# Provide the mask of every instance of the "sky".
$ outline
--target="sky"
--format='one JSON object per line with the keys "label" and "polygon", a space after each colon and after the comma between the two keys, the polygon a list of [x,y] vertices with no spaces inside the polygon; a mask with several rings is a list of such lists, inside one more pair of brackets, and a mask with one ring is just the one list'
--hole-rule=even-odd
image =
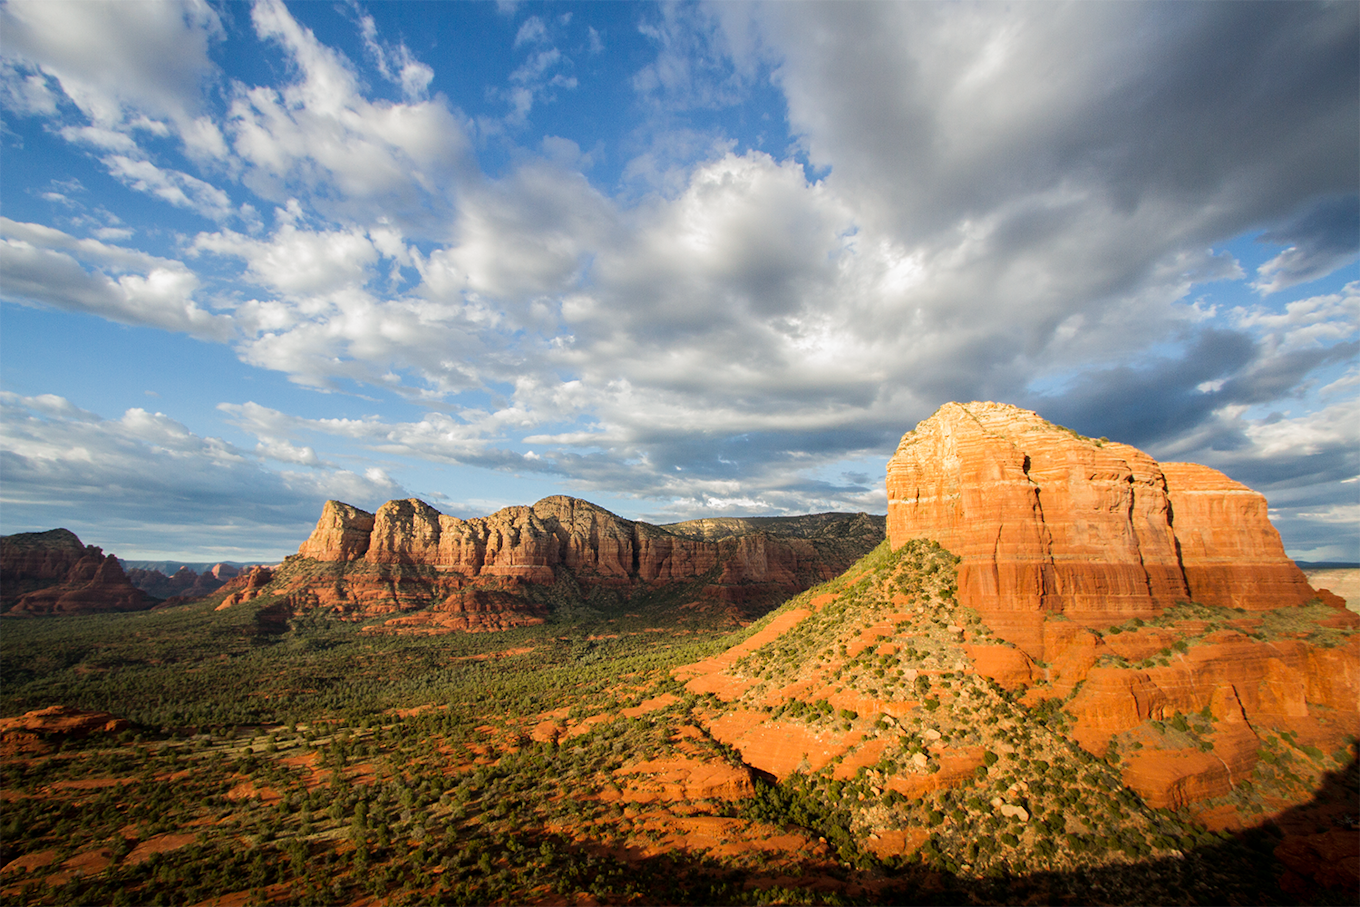
{"label": "sky", "polygon": [[1160,459],[1208,463],[1265,494],[1289,554],[1301,559],[1360,561],[1360,3],[685,3],[19,2],[0,10],[0,533],[66,528],[122,558],[275,561],[297,550],[329,498],[366,508],[413,495],[459,518],[566,493],[657,524],[702,516],[886,510],[884,468],[902,435],[949,400],[1011,402],[1084,434],[1132,443]]}

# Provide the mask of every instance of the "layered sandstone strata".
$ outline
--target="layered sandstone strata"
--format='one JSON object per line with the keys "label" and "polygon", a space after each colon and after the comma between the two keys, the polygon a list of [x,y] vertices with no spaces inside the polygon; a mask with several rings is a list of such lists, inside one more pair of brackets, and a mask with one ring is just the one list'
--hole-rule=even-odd
{"label": "layered sandstone strata", "polygon": [[[627,520],[584,500],[554,495],[529,506],[509,507],[485,517],[465,520],[446,515],[419,499],[388,501],[373,514],[334,500],[327,503],[312,535],[300,546],[298,562],[287,565],[274,585],[232,595],[223,606],[263,594],[285,592],[298,607],[325,606],[367,616],[392,612],[427,611],[426,617],[393,617],[394,628],[497,629],[543,620],[547,612],[541,601],[546,590],[566,584],[584,597],[600,592],[624,599],[639,593],[685,584],[692,599],[756,608],[836,576],[883,540],[883,520],[864,514],[830,514],[770,520],[768,530],[758,521],[727,521],[720,529],[683,523],[665,527]],[[325,566],[303,577],[302,560]]]}
{"label": "layered sandstone strata", "polygon": [[895,548],[910,538],[932,538],[960,557],[959,592],[961,602],[1006,622],[1005,612],[1024,614],[1062,612],[1100,622],[1150,616],[1180,600],[1251,609],[1298,605],[1315,597],[1301,571],[1286,556],[1278,534],[1268,521],[1265,498],[1211,468],[1189,464],[1162,464],[1129,445],[1086,438],[1045,421],[1033,412],[997,403],[949,403],[904,436],[887,469],[888,535]]}
{"label": "layered sandstone strata", "polygon": [[76,535],[65,528],[36,533],[21,533],[0,538],[0,607],[7,613],[18,615],[63,614],[144,610],[156,601],[131,583],[115,555],[104,555],[100,547],[83,545]]}

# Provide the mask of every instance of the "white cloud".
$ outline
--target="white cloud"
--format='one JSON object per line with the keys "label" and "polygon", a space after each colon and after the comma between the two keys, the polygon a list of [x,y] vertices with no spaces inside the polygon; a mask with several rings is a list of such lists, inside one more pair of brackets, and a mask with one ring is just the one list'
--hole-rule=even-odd
{"label": "white cloud", "polygon": [[134,190],[151,194],[175,206],[192,210],[206,218],[219,221],[225,220],[234,214],[231,200],[227,193],[212,185],[183,172],[160,168],[145,160],[138,160],[122,155],[111,155],[102,159],[111,174]]}
{"label": "white cloud", "polygon": [[8,3],[0,11],[0,27],[5,33],[6,55],[26,59],[59,82],[64,92],[96,125],[111,127],[122,123],[132,111],[146,111],[186,122],[200,106],[200,87],[215,69],[207,54],[210,43],[224,35],[218,14],[203,0],[179,2],[109,2],[70,0],[59,3]]}
{"label": "white cloud", "polygon": [[534,44],[548,41],[546,28],[542,19],[537,16],[531,16],[522,23],[515,37],[514,46],[517,48],[526,43]]}
{"label": "white cloud", "polygon": [[231,317],[202,310],[193,299],[200,280],[180,263],[88,239],[80,239],[40,225],[19,223],[0,217],[0,271],[6,276],[0,291],[8,300],[94,314],[121,323],[147,325],[189,334],[204,339],[225,340],[234,334]]}
{"label": "white cloud", "polygon": [[[0,456],[6,481],[0,488],[6,532],[52,528],[52,520],[126,558],[159,549],[181,556],[181,551],[223,546],[247,558],[277,558],[297,550],[327,498],[338,497],[371,507],[405,492],[385,474],[370,477],[343,470],[313,468],[301,473],[264,470],[256,456],[217,438],[197,436],[174,419],[134,407],[118,418],[106,420],[57,396],[27,397],[0,391]],[[97,527],[98,537],[91,538],[89,528]]]}
{"label": "white cloud", "polygon": [[1271,348],[1280,351],[1325,346],[1360,335],[1360,281],[1346,284],[1342,292],[1311,297],[1287,303],[1283,312],[1258,306],[1249,309],[1240,307],[1233,310],[1236,325],[1265,335]]}
{"label": "white cloud", "polygon": [[[372,220],[382,213],[400,222],[409,230],[437,230],[437,217],[448,213],[448,201],[464,170],[468,148],[461,126],[441,100],[398,104],[370,101],[362,96],[354,73],[342,55],[320,43],[311,31],[299,25],[278,0],[264,0],[253,7],[252,20],[259,38],[277,43],[295,67],[299,78],[279,89],[236,85],[226,129],[232,149],[245,165],[244,184],[262,196],[281,202],[293,195],[304,195],[314,207],[329,216]],[[402,79],[417,83],[419,72],[403,70]]]}
{"label": "white cloud", "polygon": [[558,294],[572,288],[587,258],[596,249],[610,241],[618,213],[581,175],[544,164],[528,163],[497,183],[487,184],[465,195],[455,228],[455,244],[437,256],[464,280],[467,289],[509,302],[521,302],[536,296]]}
{"label": "white cloud", "polygon": [[363,231],[356,229],[341,231],[316,231],[300,230],[290,223],[285,223],[267,240],[258,240],[230,231],[198,235],[191,248],[194,253],[208,252],[235,257],[245,261],[249,278],[259,286],[296,296],[328,293],[347,288],[360,289],[369,280],[371,267],[378,259],[378,252]]}
{"label": "white cloud", "polygon": [[57,95],[48,87],[48,76],[0,56],[0,104],[22,115],[54,116],[57,112]]}
{"label": "white cloud", "polygon": [[725,19],[734,25],[740,16],[725,16],[716,5],[663,4],[655,8],[658,17],[645,19],[639,26],[639,31],[653,42],[657,49],[656,59],[640,69],[633,77],[633,88],[644,98],[668,111],[731,106],[739,102],[743,78],[751,73],[748,67],[735,68],[728,31],[719,25]]}
{"label": "white cloud", "polygon": [[409,101],[419,100],[424,97],[427,87],[434,77],[433,68],[417,60],[405,44],[390,45],[379,38],[376,24],[370,15],[359,16],[359,24],[366,49],[382,77],[401,87],[404,97]]}

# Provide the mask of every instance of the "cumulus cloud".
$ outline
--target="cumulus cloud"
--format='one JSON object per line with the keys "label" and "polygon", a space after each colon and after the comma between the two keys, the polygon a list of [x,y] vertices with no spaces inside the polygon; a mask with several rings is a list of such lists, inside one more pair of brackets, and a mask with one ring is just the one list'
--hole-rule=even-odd
{"label": "cumulus cloud", "polygon": [[201,309],[193,297],[201,284],[195,274],[179,262],[155,257],[91,239],[80,239],[52,228],[0,218],[0,270],[6,275],[0,291],[7,300],[93,314],[126,324],[147,325],[189,334],[202,339],[226,340],[234,334],[231,317]]}
{"label": "cumulus cloud", "polygon": [[[113,4],[96,0],[73,0],[60,3],[9,3],[0,8],[0,26],[5,34],[5,54],[56,80],[67,97],[97,126],[112,127],[145,113],[182,122],[190,121],[201,106],[201,86],[216,70],[209,56],[210,45],[224,35],[218,13],[204,1],[168,2],[141,0]],[[31,109],[54,107],[42,86],[29,75],[24,82]]]}
{"label": "cumulus cloud", "polygon": [[174,419],[134,407],[116,419],[104,419],[54,395],[27,397],[0,391],[0,463],[5,479],[0,494],[4,507],[5,532],[52,528],[53,520],[122,557],[153,557],[162,551],[172,558],[201,544],[234,559],[276,559],[293,552],[309,531],[327,498],[340,497],[368,507],[404,494],[400,486],[385,477],[374,478],[338,469],[280,472],[262,467],[258,456],[217,438],[198,436]]}
{"label": "cumulus cloud", "polygon": [[191,248],[193,252],[208,252],[235,257],[244,261],[250,280],[260,286],[290,295],[322,294],[348,287],[362,287],[369,279],[371,266],[378,260],[378,252],[363,231],[353,228],[341,231],[320,231],[300,230],[290,223],[284,223],[269,239],[258,240],[230,231],[198,235]]}

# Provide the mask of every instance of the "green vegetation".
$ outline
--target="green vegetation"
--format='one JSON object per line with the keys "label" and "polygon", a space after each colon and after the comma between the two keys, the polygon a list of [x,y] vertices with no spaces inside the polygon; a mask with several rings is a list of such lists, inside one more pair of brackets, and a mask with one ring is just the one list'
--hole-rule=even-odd
{"label": "green vegetation", "polygon": [[[562,902],[585,894],[601,903],[1071,902],[1279,901],[1264,838],[1213,836],[1175,812],[1152,809],[1124,786],[1117,763],[1147,743],[1201,749],[1216,731],[1210,711],[1173,715],[1112,739],[1107,759],[1075,746],[1063,698],[1025,699],[972,672],[962,643],[995,642],[974,613],[957,605],[956,558],[934,543],[915,540],[894,551],[883,544],[840,578],[796,597],[744,629],[664,597],[627,603],[574,603],[541,625],[493,633],[396,636],[309,614],[283,623],[272,599],[215,611],[216,599],[140,614],[4,622],[0,711],[10,716],[58,703],[127,717],[134,726],[120,733],[16,742],[1,761],[0,866],[22,857],[35,868],[0,877],[6,904],[193,903],[235,892],[251,903],[334,904],[376,897],[393,904]],[[853,742],[830,759],[811,752],[782,780],[747,774],[738,753],[709,736],[715,719],[736,709],[820,740]],[[1266,737],[1256,774],[1232,795],[1238,808],[1343,762],[1282,733]],[[689,691],[672,670],[720,653],[794,612],[810,612],[788,631],[738,660],[728,673],[746,684],[733,703]],[[726,769],[747,794],[684,791],[686,765]],[[1156,620],[1128,622],[1110,634],[1209,620],[1199,606],[1185,605]],[[1251,633],[1298,635],[1302,616],[1262,617]],[[875,842],[912,841],[905,857]]]}

